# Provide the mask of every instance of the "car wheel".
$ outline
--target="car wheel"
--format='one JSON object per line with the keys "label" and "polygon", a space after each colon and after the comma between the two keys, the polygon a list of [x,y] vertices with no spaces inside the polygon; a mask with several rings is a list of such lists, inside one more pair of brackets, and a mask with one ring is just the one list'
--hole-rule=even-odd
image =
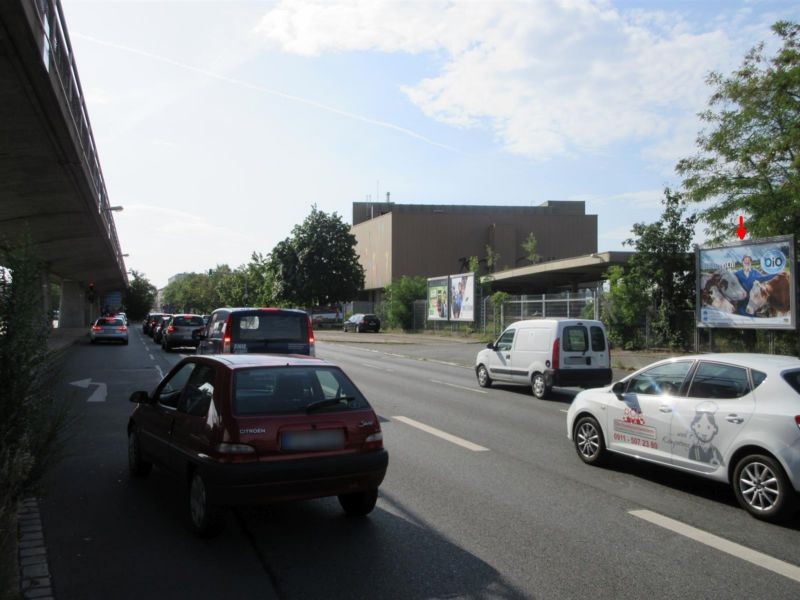
{"label": "car wheel", "polygon": [[734,492],[740,505],[754,517],[771,522],[780,522],[785,520],[793,514],[795,509],[794,502],[796,496],[780,464],[771,457],[764,455],[748,455],[739,461],[734,471],[733,484]]}
{"label": "car wheel", "polygon": [[477,370],[477,376],[478,382],[480,387],[486,388],[491,387],[492,383],[492,379],[489,375],[488,371],[484,365],[480,365]]}
{"label": "car wheel", "polygon": [[129,471],[133,477],[142,478],[146,477],[150,472],[153,464],[143,459],[138,434],[134,431],[130,431],[128,435],[128,449]]}
{"label": "car wheel", "polygon": [[606,449],[601,428],[597,420],[590,416],[584,416],[576,422],[573,432],[573,439],[577,453],[583,462],[594,465],[602,463],[606,455]]}
{"label": "car wheel", "polygon": [[194,471],[191,477],[189,489],[189,516],[192,529],[195,533],[203,537],[210,537],[216,535],[221,531],[222,525],[222,514],[219,508],[212,505],[209,500],[207,487],[205,481],[198,471]]}
{"label": "car wheel", "polygon": [[349,494],[339,495],[338,498],[340,504],[347,515],[351,517],[363,517],[370,513],[375,507],[378,496],[378,489],[373,489]]}
{"label": "car wheel", "polygon": [[549,395],[551,390],[550,386],[546,385],[545,378],[543,374],[536,372],[532,377],[531,386],[532,384],[532,391],[534,396],[539,399],[544,399]]}

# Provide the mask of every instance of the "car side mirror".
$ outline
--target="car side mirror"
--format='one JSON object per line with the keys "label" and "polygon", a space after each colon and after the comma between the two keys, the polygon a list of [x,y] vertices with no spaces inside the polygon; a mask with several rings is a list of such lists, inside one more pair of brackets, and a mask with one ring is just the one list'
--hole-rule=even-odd
{"label": "car side mirror", "polygon": [[624,394],[625,388],[625,383],[619,381],[614,383],[611,391],[619,398],[617,399],[622,399],[622,395]]}
{"label": "car side mirror", "polygon": [[494,350],[495,348],[495,346],[493,342],[489,342],[486,346],[487,349]]}
{"label": "car side mirror", "polygon": [[151,401],[150,395],[145,391],[137,391],[132,393],[129,400],[133,403],[142,404],[149,404]]}

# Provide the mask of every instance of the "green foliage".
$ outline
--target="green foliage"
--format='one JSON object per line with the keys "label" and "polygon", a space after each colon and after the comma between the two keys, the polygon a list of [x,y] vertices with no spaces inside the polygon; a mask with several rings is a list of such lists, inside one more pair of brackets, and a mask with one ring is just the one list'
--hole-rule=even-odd
{"label": "green foliage", "polygon": [[349,227],[337,213],[329,214],[319,210],[315,205],[303,223],[295,226],[290,237],[278,243],[271,253],[269,264],[275,300],[297,306],[331,305],[353,298],[364,286],[364,272],[355,250],[356,240]]}
{"label": "green foliage", "polygon": [[385,289],[386,297],[386,318],[390,327],[398,327],[410,330],[413,326],[413,304],[415,300],[424,299],[427,292],[427,282],[425,278],[404,276],[390,283]]}
{"label": "green foliage", "polygon": [[157,290],[143,274],[132,269],[128,288],[124,294],[123,303],[125,307],[127,316],[131,320],[138,320],[143,318],[151,309],[155,300]]}
{"label": "green foliage", "polygon": [[701,213],[715,242],[734,237],[738,224],[738,215],[746,216],[746,226],[754,238],[794,233],[800,243],[800,27],[797,23],[777,22],[772,29],[783,44],[772,57],[765,56],[763,42],[746,55],[741,67],[728,78],[717,72],[709,75],[708,84],[713,87],[707,110],[699,115],[708,127],[697,138],[699,153],[678,163],[677,170],[684,178],[683,183],[689,200],[708,204]]}
{"label": "green foliage", "polygon": [[501,256],[500,254],[493,249],[491,245],[488,244],[485,246],[486,258],[485,258],[488,271],[491,273],[495,271]]}
{"label": "green foliage", "polygon": [[662,202],[664,210],[659,220],[650,224],[638,223],[633,226],[634,237],[624,243],[635,247],[636,253],[628,263],[629,279],[624,289],[633,296],[630,305],[639,307],[640,291],[633,289],[632,285],[641,286],[641,291],[646,294],[655,310],[652,320],[652,331],[662,346],[687,346],[690,340],[682,319],[684,312],[694,307],[695,278],[694,256],[690,252],[697,217],[693,214],[686,216],[686,205],[681,195],[666,188]]}
{"label": "green foliage", "polygon": [[[0,523],[6,523],[9,516],[16,508],[17,501],[30,491],[57,456],[57,438],[65,422],[65,410],[55,409],[54,392],[58,369],[62,362],[61,357],[47,351],[47,340],[49,333],[48,317],[45,313],[42,294],[42,267],[28,242],[3,253],[0,274],[0,377],[3,384],[0,388],[0,501]],[[7,546],[9,531],[0,529],[0,551]]]}
{"label": "green foliage", "polygon": [[475,273],[476,277],[478,275],[480,268],[480,262],[477,256],[471,256],[468,260],[468,271]]}
{"label": "green foliage", "polygon": [[490,297],[490,301],[493,307],[494,325],[495,333],[498,333],[501,325],[500,318],[503,304],[508,300],[509,294],[502,291],[495,291]]}
{"label": "green foliage", "polygon": [[609,291],[605,296],[605,300],[601,310],[601,319],[607,326],[609,338],[615,346],[630,348],[636,344],[637,330],[644,324],[645,314],[650,303],[650,299],[647,290],[647,283],[635,272],[627,272],[621,267],[616,265],[610,267],[604,277],[608,280]]}
{"label": "green foliage", "polygon": [[525,253],[524,257],[532,264],[535,264],[539,262],[541,257],[536,253],[537,247],[537,240],[532,231],[522,243],[521,246]]}

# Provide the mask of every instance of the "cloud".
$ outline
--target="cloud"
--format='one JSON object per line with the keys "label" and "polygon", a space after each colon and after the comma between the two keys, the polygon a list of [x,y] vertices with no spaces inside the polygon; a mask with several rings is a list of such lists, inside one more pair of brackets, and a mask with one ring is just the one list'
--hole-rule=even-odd
{"label": "cloud", "polygon": [[585,194],[572,196],[569,200],[581,200],[590,203],[598,204],[604,207],[615,207],[624,206],[630,208],[656,208],[661,207],[661,201],[664,195],[663,187],[656,189],[651,189],[602,195],[596,194]]}
{"label": "cloud", "polygon": [[312,56],[328,52],[376,51],[381,52],[429,53],[439,67],[437,73],[401,90],[429,118],[461,128],[487,128],[510,153],[537,160],[599,152],[615,144],[634,141],[645,145],[644,159],[671,166],[690,149],[698,126],[695,114],[702,109],[710,92],[704,81],[708,71],[730,67],[752,43],[742,43],[742,34],[767,36],[767,27],[755,28],[751,18],[746,27],[739,12],[715,19],[710,29],[700,30],[679,13],[653,10],[617,10],[609,2],[582,0],[519,2],[410,2],[347,0],[337,2],[283,0],[266,12],[256,31],[284,52]]}

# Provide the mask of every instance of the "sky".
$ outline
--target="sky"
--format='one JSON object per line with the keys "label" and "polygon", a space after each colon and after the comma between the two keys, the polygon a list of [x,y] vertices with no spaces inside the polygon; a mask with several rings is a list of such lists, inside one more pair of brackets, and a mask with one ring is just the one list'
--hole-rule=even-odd
{"label": "sky", "polygon": [[172,274],[246,263],[253,251],[266,254],[310,213],[312,205],[352,222],[352,202],[389,198],[397,203],[535,206],[549,200],[584,200],[589,214],[598,214],[598,251],[620,250],[634,223],[658,220],[664,187],[681,188],[674,164],[696,152],[695,139],[702,126],[696,114],[705,108],[711,90],[705,80],[710,71],[729,73],[738,67],[747,51],[760,41],[776,45],[769,27],[779,19],[799,20],[797,2],[757,0],[691,1],[540,0],[527,2],[337,0],[276,2],[61,0],[111,203],[125,208],[113,214],[127,265],[161,288]]}

